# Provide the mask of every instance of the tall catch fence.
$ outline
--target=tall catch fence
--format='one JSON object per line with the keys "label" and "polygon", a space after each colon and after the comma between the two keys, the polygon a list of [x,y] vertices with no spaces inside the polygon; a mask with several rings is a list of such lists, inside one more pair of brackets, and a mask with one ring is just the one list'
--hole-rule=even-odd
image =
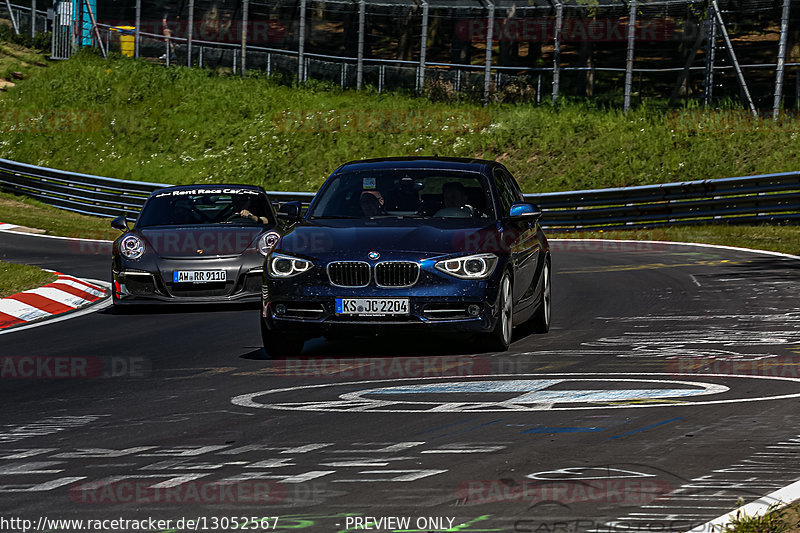
{"label": "tall catch fence", "polygon": [[79,45],[90,45],[164,63],[223,69],[240,74],[254,69],[297,81],[318,80],[349,88],[373,87],[380,91],[394,89],[413,91],[438,99],[472,98],[493,101],[556,102],[561,98],[586,99],[627,109],[647,99],[665,105],[695,101],[707,106],[724,99],[739,101],[751,112],[800,108],[800,0],[663,0],[659,1],[579,0],[528,0],[525,5],[509,0],[70,0],[44,4],[45,0],[0,0],[0,16],[10,17],[19,32],[32,32],[30,9],[38,10],[37,31],[53,31],[53,58],[68,57]]}

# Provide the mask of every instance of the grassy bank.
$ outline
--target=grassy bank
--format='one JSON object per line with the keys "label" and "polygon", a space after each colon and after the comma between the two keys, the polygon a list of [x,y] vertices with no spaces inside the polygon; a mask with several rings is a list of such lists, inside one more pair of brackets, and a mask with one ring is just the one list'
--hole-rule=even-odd
{"label": "grassy bank", "polygon": [[57,276],[52,273],[44,271],[37,267],[4,262],[0,262],[0,298],[38,287],[56,280]]}
{"label": "grassy bank", "polygon": [[0,157],[58,168],[122,178],[174,183],[207,182],[251,182],[276,190],[315,190],[327,174],[344,161],[370,157],[422,154],[489,158],[504,161],[528,192],[624,186],[800,169],[800,121],[789,118],[777,123],[755,120],[738,110],[708,112],[687,110],[668,113],[642,108],[628,114],[581,105],[566,105],[557,111],[549,106],[452,104],[399,95],[315,87],[289,87],[256,75],[243,79],[197,69],[173,68],[122,58],[107,61],[87,53],[36,71],[0,96],[0,110],[6,114],[5,129],[0,145]]}
{"label": "grassy bank", "polygon": [[87,216],[58,209],[29,198],[0,193],[0,222],[4,222],[44,230],[46,234],[61,236],[111,240],[120,235],[119,231],[111,229],[109,219]]}

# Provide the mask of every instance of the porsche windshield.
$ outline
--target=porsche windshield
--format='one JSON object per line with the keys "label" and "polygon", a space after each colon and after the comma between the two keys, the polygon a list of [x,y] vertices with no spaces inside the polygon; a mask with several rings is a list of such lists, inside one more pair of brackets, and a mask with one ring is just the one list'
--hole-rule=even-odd
{"label": "porsche windshield", "polygon": [[137,227],[160,226],[178,226],[220,224],[243,225],[270,225],[274,223],[273,213],[265,196],[255,191],[243,189],[209,190],[184,190],[160,192],[148,200],[137,222]]}
{"label": "porsche windshield", "polygon": [[333,176],[319,193],[308,213],[308,218],[365,218],[388,217],[430,218],[460,218],[493,219],[495,215],[491,193],[482,175],[475,173],[417,170],[385,170],[343,173]]}

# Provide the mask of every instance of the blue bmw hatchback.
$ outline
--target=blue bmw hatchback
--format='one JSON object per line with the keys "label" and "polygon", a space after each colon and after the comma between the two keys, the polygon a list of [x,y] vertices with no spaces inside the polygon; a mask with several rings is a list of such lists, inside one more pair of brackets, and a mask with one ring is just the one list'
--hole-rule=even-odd
{"label": "blue bmw hatchback", "polygon": [[280,214],[296,224],[282,237],[265,260],[261,327],[265,350],[273,356],[298,354],[306,339],[322,335],[372,334],[378,331],[423,328],[440,332],[477,334],[489,350],[504,351],[510,346],[513,327],[526,324],[535,332],[547,332],[551,324],[550,247],[539,224],[540,208],[525,201],[517,183],[504,165],[491,161],[448,158],[388,158],[353,162],[340,166],[325,182],[302,218],[298,202],[283,205]]}

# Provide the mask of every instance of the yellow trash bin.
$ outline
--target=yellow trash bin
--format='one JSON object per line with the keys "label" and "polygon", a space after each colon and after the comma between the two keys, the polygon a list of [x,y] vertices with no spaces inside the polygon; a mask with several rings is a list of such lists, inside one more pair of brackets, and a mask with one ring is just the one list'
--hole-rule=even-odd
{"label": "yellow trash bin", "polygon": [[135,27],[131,26],[116,26],[111,28],[111,29],[120,33],[120,45],[122,54],[129,57],[133,57],[135,52]]}

